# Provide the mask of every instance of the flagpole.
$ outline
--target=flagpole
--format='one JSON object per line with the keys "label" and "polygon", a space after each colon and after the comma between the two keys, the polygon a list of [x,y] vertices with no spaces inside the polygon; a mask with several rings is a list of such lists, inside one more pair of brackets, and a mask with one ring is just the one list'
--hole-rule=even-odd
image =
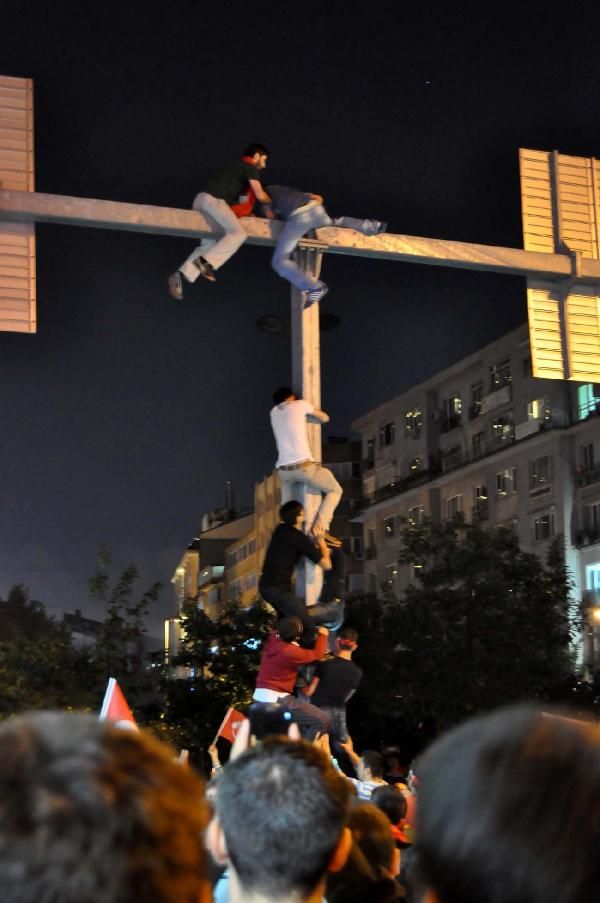
{"label": "flagpole", "polygon": [[108,710],[110,703],[111,696],[116,682],[115,678],[109,677],[108,683],[105,694],[101,710],[99,717],[99,720],[105,720]]}
{"label": "flagpole", "polygon": [[223,719],[219,728],[211,745],[214,746],[216,743],[221,733],[221,732],[229,717],[231,712],[233,711],[233,707],[229,707]]}

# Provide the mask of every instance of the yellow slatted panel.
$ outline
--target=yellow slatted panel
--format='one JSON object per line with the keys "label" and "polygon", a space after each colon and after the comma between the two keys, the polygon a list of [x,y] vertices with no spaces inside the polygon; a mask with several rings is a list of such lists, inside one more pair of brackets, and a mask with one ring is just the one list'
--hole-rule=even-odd
{"label": "yellow slatted panel", "polygon": [[576,381],[596,383],[600,381],[600,300],[596,295],[593,287],[579,286],[576,290],[570,293],[565,302],[565,319],[568,338],[568,353],[570,378]]}
{"label": "yellow slatted panel", "polygon": [[519,152],[520,161],[524,249],[550,253],[554,253],[554,231],[552,211],[552,181],[548,153],[521,148]]}
{"label": "yellow slatted panel", "polygon": [[[521,174],[522,218],[525,249],[549,253],[562,250],[564,245],[586,258],[599,260],[600,163],[596,160],[546,152],[521,149],[519,153]],[[588,382],[600,382],[600,306],[599,287],[579,285],[574,281],[562,307],[563,323],[561,317],[560,293],[564,287],[527,280],[529,326],[533,376],[544,378],[554,378]],[[558,198],[552,198],[557,183]]]}
{"label": "yellow slatted panel", "polygon": [[[33,226],[17,224],[2,224],[0,228],[0,331],[31,333],[36,331],[35,253],[35,235]],[[34,191],[33,85],[32,80],[0,76],[0,185],[7,190]]]}
{"label": "yellow slatted panel", "polygon": [[527,293],[532,365],[532,372],[535,377],[554,379],[565,379],[565,374],[561,336],[561,329],[559,307],[558,301],[552,297],[550,289],[542,283],[534,284],[532,280],[528,285]]}

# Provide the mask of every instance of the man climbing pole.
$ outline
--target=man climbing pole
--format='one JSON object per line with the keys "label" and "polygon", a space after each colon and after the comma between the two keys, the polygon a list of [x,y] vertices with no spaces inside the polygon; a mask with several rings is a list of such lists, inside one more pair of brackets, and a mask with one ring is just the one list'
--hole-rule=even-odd
{"label": "man climbing pole", "polygon": [[291,258],[300,238],[313,229],[330,226],[353,229],[367,235],[376,235],[386,231],[387,223],[371,219],[361,219],[350,217],[331,218],[325,209],[322,196],[279,185],[269,185],[266,190],[271,198],[273,215],[277,218],[284,220],[285,224],[280,234],[272,260],[272,265],[276,272],[300,291],[306,292],[305,308],[318,301],[329,291],[325,283],[307,273]]}
{"label": "man climbing pole", "polygon": [[204,191],[199,193],[194,200],[192,208],[203,213],[221,229],[225,232],[222,238],[215,240],[205,240],[195,248],[186,260],[168,279],[170,295],[178,300],[183,297],[183,279],[192,284],[200,276],[212,282],[216,281],[215,272],[236,252],[248,236],[237,218],[251,215],[256,200],[268,205],[271,201],[261,184],[261,172],[266,166],[269,151],[263,144],[253,143],[246,148],[242,159],[214,175],[208,182]]}
{"label": "man climbing pole", "polygon": [[[302,643],[306,648],[314,644],[316,623],[331,624],[334,628],[340,625],[343,614],[342,589],[345,564],[345,557],[341,548],[330,550],[323,536],[309,537],[302,531],[305,515],[303,506],[297,500],[290,500],[280,507],[281,522],[274,530],[265,558],[259,584],[259,593],[283,617],[297,616],[303,625]],[[294,570],[303,555],[329,573],[324,584],[321,602],[309,607],[295,593],[292,585]]]}
{"label": "man climbing pole", "polygon": [[313,460],[306,428],[307,417],[318,423],[327,423],[330,417],[323,411],[315,408],[310,402],[298,398],[289,387],[281,387],[273,393],[274,406],[269,414],[278,452],[276,465],[280,483],[282,505],[294,497],[294,484],[303,484],[324,494],[310,531],[322,531],[325,540],[333,544],[341,545],[340,541],[330,535],[329,530],[334,512],[342,496],[342,488],[331,471]]}

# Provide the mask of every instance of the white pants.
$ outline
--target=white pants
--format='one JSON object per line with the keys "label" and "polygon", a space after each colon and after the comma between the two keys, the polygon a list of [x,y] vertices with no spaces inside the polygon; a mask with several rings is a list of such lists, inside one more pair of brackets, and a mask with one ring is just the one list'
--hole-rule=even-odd
{"label": "white pants", "polygon": [[300,468],[293,470],[286,470],[278,469],[281,491],[281,505],[296,497],[295,485],[303,484],[314,490],[322,492],[323,497],[316,515],[325,530],[329,529],[334,512],[342,496],[343,490],[330,470],[314,462],[308,462]]}
{"label": "white pants", "polygon": [[211,265],[214,270],[218,270],[239,248],[246,241],[247,235],[240,222],[226,202],[205,192],[200,192],[193,201],[192,209],[202,212],[225,232],[224,236],[218,240],[214,239],[203,240],[202,244],[196,247],[183,264],[179,267],[180,271],[189,282],[193,282],[199,277],[199,271],[194,262],[200,255]]}

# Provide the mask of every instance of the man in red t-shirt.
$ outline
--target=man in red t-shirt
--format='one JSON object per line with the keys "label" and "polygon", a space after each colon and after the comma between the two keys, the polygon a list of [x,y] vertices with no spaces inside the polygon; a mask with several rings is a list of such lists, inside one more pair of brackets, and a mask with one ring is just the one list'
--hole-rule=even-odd
{"label": "man in red t-shirt", "polygon": [[317,734],[328,732],[330,721],[327,713],[308,703],[303,702],[292,695],[295,685],[299,667],[320,660],[327,650],[328,629],[324,627],[318,627],[318,634],[314,649],[304,649],[298,643],[303,629],[302,621],[296,617],[285,617],[279,623],[278,630],[270,636],[265,645],[262,656],[253,699],[257,702],[280,703],[290,710],[303,735],[311,741]]}

